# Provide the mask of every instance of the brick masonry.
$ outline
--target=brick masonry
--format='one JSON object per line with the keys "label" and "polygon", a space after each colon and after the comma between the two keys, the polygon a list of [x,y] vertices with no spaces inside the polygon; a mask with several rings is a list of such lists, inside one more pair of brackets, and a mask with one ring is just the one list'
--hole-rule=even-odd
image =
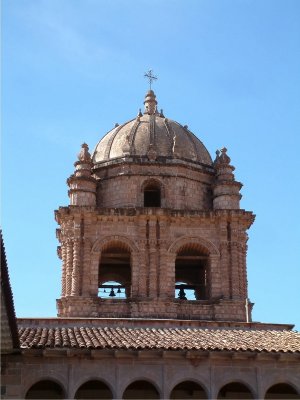
{"label": "brick masonry", "polygon": [[[227,383],[243,384],[251,398],[265,398],[267,390],[277,384],[285,384],[297,393],[285,398],[300,398],[300,368],[299,335],[294,331],[289,343],[265,352],[267,333],[257,336],[254,331],[261,328],[280,332],[289,331],[292,327],[267,324],[263,327],[251,322],[252,305],[248,299],[246,259],[248,231],[254,220],[253,213],[240,208],[240,191],[242,184],[235,179],[226,148],[218,151],[214,163],[203,145],[188,129],[158,113],[154,93],[150,90],[146,95],[144,116],[141,112],[135,119],[113,129],[98,144],[92,158],[84,143],[75,163],[75,171],[68,180],[70,204],[54,212],[57,223],[58,255],[61,260],[61,296],[57,301],[58,319],[19,321],[25,341],[19,350],[3,352],[1,364],[1,397],[9,399],[24,398],[32,385],[42,381],[53,381],[62,389],[62,398],[74,398],[77,390],[85,382],[98,380],[106,385],[114,398],[122,398],[126,388],[134,381],[147,381],[155,387],[160,398],[169,398],[173,387],[182,382],[196,382],[203,388],[203,398],[215,399]],[[206,334],[201,346],[187,350],[176,338],[170,339],[173,347],[159,347],[159,340],[151,347],[141,348],[141,339],[129,346],[123,335],[140,326],[159,331],[167,344],[171,330],[164,337],[163,327],[182,328],[183,324],[188,332],[199,326]],[[180,259],[201,260],[201,296],[194,300],[175,298],[175,285],[189,267],[188,262],[181,263],[180,278],[176,278]],[[126,299],[101,298],[98,294],[99,284],[103,284],[102,273],[106,273],[109,280],[113,280],[126,269]],[[107,331],[107,348],[96,348],[85,344],[94,341],[88,334],[90,328],[102,323]],[[252,350],[238,340],[231,349],[222,346],[229,342],[229,331],[236,328],[243,329],[244,337],[255,337]],[[154,188],[160,197],[160,207],[143,207],[146,187]],[[212,332],[222,326],[217,349],[205,348]],[[77,340],[74,348],[64,336],[68,328],[71,336]],[[110,336],[112,326],[120,333],[115,337]],[[84,327],[85,343],[80,333],[80,327]],[[76,318],[77,329],[70,328]],[[193,275],[191,270],[188,279],[190,285]],[[57,328],[64,325],[64,334]],[[195,344],[200,338],[195,334]],[[243,395],[234,393],[236,399]]]}

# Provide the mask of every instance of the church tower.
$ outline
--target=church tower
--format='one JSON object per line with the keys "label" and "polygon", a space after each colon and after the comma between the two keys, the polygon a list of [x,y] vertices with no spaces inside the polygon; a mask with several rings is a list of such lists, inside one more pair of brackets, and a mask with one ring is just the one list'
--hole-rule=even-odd
{"label": "church tower", "polygon": [[55,212],[56,220],[60,226],[57,233],[60,244],[58,252],[62,262],[62,285],[61,298],[57,301],[58,317],[101,317],[179,319],[247,322],[251,320],[251,305],[248,301],[246,261],[247,247],[247,231],[255,219],[253,213],[240,208],[240,191],[242,184],[236,181],[233,173],[234,168],[225,148],[217,152],[214,162],[203,144],[187,127],[165,117],[162,110],[158,112],[156,96],[150,89],[146,94],[144,103],[145,109],[132,120],[116,126],[101,139],[91,156],[87,145],[83,144],[75,165],[75,172],[68,180],[70,204],[66,207],[61,207]]}
{"label": "church tower", "polygon": [[[167,118],[157,110],[157,100],[153,91],[149,89],[144,100],[145,109],[132,120],[116,126],[101,139],[91,155],[87,144],[83,143],[73,173],[68,179],[69,205],[58,209],[55,213],[60,228],[56,232],[60,243],[58,253],[62,262],[62,296],[57,300],[58,318],[19,318],[16,348],[7,345],[2,360],[2,392],[7,399],[226,399],[300,399],[300,334],[292,331],[293,325],[251,322],[251,304],[248,300],[246,260],[247,246],[247,232],[254,220],[253,213],[240,208],[240,190],[243,185],[235,180],[233,167],[226,148],[217,151],[214,162],[204,145],[187,127]],[[12,320],[10,307],[3,306],[4,321]],[[8,291],[3,291],[5,301],[11,297]],[[6,328],[7,337],[13,334],[13,329]]]}

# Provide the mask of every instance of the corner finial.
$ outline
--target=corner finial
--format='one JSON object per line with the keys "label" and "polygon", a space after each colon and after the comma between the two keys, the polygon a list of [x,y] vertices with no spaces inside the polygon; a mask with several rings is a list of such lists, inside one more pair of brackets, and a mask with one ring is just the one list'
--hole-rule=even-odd
{"label": "corner finial", "polygon": [[153,71],[151,68],[149,71],[144,74],[144,77],[148,79],[149,81],[149,86],[151,92],[151,90],[152,82],[158,79],[157,76],[153,75]]}
{"label": "corner finial", "polygon": [[228,148],[224,147],[220,150],[217,150],[216,153],[216,158],[214,162],[215,165],[229,165],[231,160],[229,156],[227,154],[227,149]]}
{"label": "corner finial", "polygon": [[81,150],[78,155],[78,160],[82,162],[91,162],[91,156],[89,152],[89,148],[87,144],[85,143],[83,143],[81,147],[82,147]]}

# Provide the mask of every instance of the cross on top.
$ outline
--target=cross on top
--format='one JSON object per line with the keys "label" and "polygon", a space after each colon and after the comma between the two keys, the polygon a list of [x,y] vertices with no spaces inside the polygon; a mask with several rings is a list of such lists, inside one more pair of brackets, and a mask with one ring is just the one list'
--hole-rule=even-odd
{"label": "cross on top", "polygon": [[153,75],[153,70],[149,70],[148,72],[144,74],[144,77],[149,79],[150,91],[151,89],[152,82],[158,79],[157,76]]}

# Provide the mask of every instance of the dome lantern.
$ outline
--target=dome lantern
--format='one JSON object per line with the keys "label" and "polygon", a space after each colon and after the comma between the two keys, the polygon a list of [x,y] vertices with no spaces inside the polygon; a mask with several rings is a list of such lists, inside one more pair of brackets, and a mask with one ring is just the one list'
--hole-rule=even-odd
{"label": "dome lantern", "polygon": [[146,95],[145,97],[144,106],[145,104],[145,109],[144,113],[147,114],[152,115],[156,113],[157,111],[157,106],[156,95],[155,95],[153,90],[149,90]]}

